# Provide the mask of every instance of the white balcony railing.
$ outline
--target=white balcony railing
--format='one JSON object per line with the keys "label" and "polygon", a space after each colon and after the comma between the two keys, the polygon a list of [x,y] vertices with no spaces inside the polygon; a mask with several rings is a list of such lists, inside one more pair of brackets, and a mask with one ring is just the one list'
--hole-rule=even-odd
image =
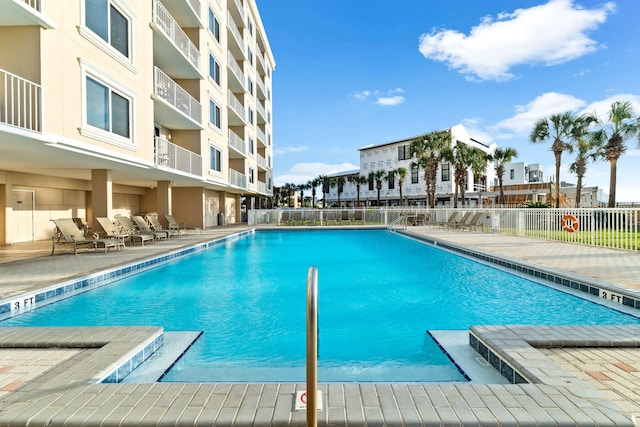
{"label": "white balcony railing", "polygon": [[199,0],[188,0],[188,2],[193,10],[196,14],[197,17],[201,19],[201,4]]}
{"label": "white balcony railing", "polygon": [[244,139],[239,136],[234,132],[231,130],[229,130],[229,145],[235,148],[235,149],[243,154],[246,154],[246,144],[244,140]]}
{"label": "white balcony railing", "polygon": [[198,123],[202,123],[202,108],[199,102],[161,70],[156,66],[154,70],[155,86],[155,94]]}
{"label": "white balcony railing", "polygon": [[232,109],[242,120],[246,121],[246,117],[245,113],[244,106],[240,100],[229,90],[228,93],[228,103],[229,105]]}
{"label": "white balcony railing", "polygon": [[266,187],[266,183],[264,182],[259,181],[258,180],[257,185],[258,192],[263,194],[267,192]]}
{"label": "white balcony railing", "polygon": [[264,145],[267,145],[267,140],[265,132],[260,129],[261,128],[256,128],[257,139],[262,141]]}
{"label": "white balcony railing", "polygon": [[157,26],[172,42],[176,47],[188,60],[196,69],[200,70],[200,53],[198,49],[159,0],[154,0],[154,22]]}
{"label": "white balcony railing", "polygon": [[262,116],[265,120],[267,119],[267,115],[265,107],[259,102],[257,104],[257,112],[262,115]]}
{"label": "white balcony railing", "polygon": [[184,148],[174,144],[160,137],[155,137],[155,159],[156,165],[166,167],[202,177],[202,167],[203,161],[201,156]]}
{"label": "white balcony railing", "polygon": [[241,83],[244,88],[245,82],[245,76],[242,70],[239,66],[231,53],[232,52],[228,52],[228,64],[232,71],[236,77]]}
{"label": "white balcony railing", "polygon": [[42,12],[41,5],[41,0],[22,0],[23,3],[39,12]]}
{"label": "white balcony railing", "polygon": [[261,168],[267,169],[267,163],[265,157],[259,154],[256,155],[257,159],[257,162],[258,166],[263,167]]}
{"label": "white balcony railing", "polygon": [[228,26],[231,30],[232,33],[238,44],[242,49],[241,49],[244,55],[246,55],[246,50],[244,40],[230,12],[227,13],[227,18]]}
{"label": "white balcony railing", "polygon": [[38,132],[42,132],[42,90],[41,86],[4,70],[0,69],[0,122],[9,125],[28,130]]}
{"label": "white balcony railing", "polygon": [[234,186],[241,188],[247,188],[247,179],[246,175],[232,169],[229,169],[229,183]]}

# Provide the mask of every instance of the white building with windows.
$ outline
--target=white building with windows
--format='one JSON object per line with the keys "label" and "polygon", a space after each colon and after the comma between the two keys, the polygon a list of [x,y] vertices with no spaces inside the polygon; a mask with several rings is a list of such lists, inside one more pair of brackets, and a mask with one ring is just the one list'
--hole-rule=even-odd
{"label": "white building with windows", "polygon": [[204,1],[198,0],[81,0],[66,2],[44,1],[0,0],[0,160],[0,244],[51,238],[52,218],[81,217],[91,223],[93,218],[153,212],[173,214],[177,221],[205,227],[216,225],[222,217],[226,223],[240,222],[243,199],[272,195],[273,156],[272,135],[272,75],[275,63],[255,0]]}
{"label": "white building with windows", "polygon": [[[505,172],[503,178],[503,185],[512,185],[534,183],[540,183],[544,182],[544,178],[543,167],[539,164],[528,164],[524,162],[512,162],[504,165]],[[496,176],[493,185],[498,187],[498,180]]]}
{"label": "white building with windows", "polygon": [[[424,170],[411,166],[415,159],[411,155],[410,146],[415,137],[373,146],[367,146],[360,149],[360,169],[359,174],[368,177],[372,172],[383,170],[388,173],[401,167],[407,169],[407,175],[402,185],[403,205],[415,205],[422,206],[426,205],[426,188],[424,178]],[[442,206],[453,205],[454,189],[454,172],[450,164],[445,162],[439,165],[436,187],[437,191],[437,205]],[[466,195],[467,203],[473,205],[479,203],[479,198],[487,183],[492,183],[495,177],[495,170],[491,162],[487,162],[485,175],[480,182],[474,182],[473,174],[468,170]],[[450,128],[452,145],[460,143],[477,148],[488,154],[492,154],[498,146],[494,143],[486,145],[470,137],[466,129],[460,124]],[[380,195],[380,206],[395,206],[400,205],[400,186],[396,175],[394,179],[384,180]],[[363,185],[360,190],[360,200],[368,206],[378,206],[378,189],[375,181],[370,179],[368,183]],[[357,197],[344,197],[352,194],[356,195],[355,185],[347,183],[341,195],[341,204],[351,206]],[[327,204],[337,203],[337,191],[333,189],[327,196]]]}

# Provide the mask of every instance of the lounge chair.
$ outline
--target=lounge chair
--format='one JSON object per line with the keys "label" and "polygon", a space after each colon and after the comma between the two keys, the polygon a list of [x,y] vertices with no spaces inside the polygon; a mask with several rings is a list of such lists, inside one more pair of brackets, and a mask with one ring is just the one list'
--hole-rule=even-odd
{"label": "lounge chair", "polygon": [[132,218],[138,230],[143,233],[152,234],[156,240],[162,239],[164,238],[168,238],[169,234],[167,231],[157,231],[150,228],[146,221],[141,215],[136,215],[131,217]]}
{"label": "lounge chair", "polygon": [[147,230],[139,230],[133,223],[130,218],[123,216],[116,216],[115,220],[118,224],[122,230],[121,231],[137,236],[146,236],[141,241],[143,242],[147,240],[155,241],[157,238],[153,232],[147,228]]}
{"label": "lounge chair", "polygon": [[119,241],[112,239],[99,239],[101,238],[86,239],[82,230],[78,228],[75,222],[70,218],[63,218],[59,219],[51,220],[56,225],[56,235],[52,237],[52,248],[51,255],[54,254],[56,245],[73,245],[73,251],[76,256],[77,252],[79,246],[93,246],[96,252],[100,246],[105,249],[105,254],[111,247],[118,248],[120,247]]}
{"label": "lounge chair", "polygon": [[451,224],[455,224],[458,213],[459,212],[453,212],[445,222],[438,222],[437,224],[442,228],[446,228],[450,226]]}
{"label": "lounge chair", "polygon": [[449,224],[447,224],[447,228],[460,229],[467,222],[471,215],[470,211],[464,213],[462,217],[459,221],[455,221]]}
{"label": "lounge chair", "polygon": [[346,223],[350,225],[351,223],[350,219],[350,215],[349,211],[344,210],[342,211],[341,212],[341,217],[340,222],[342,223]]}
{"label": "lounge chair", "polygon": [[304,224],[307,225],[316,225],[318,220],[316,213],[316,211],[312,211],[310,212],[306,212],[304,218]]}
{"label": "lounge chair", "polygon": [[332,212],[327,212],[325,216],[324,217],[324,221],[326,225],[330,225],[330,223],[333,223],[333,225],[337,225],[337,216],[335,212],[331,211]]}
{"label": "lounge chair", "polygon": [[149,214],[144,218],[149,225],[152,231],[165,231],[168,237],[179,237],[183,232],[179,229],[172,229],[164,227],[160,222],[157,216]]}
{"label": "lounge chair", "polygon": [[364,226],[364,211],[360,210],[356,210],[354,211],[354,215],[353,222],[356,223],[362,223]]}
{"label": "lounge chair", "polygon": [[467,229],[471,232],[471,229],[477,230],[478,227],[482,227],[483,230],[483,225],[481,221],[483,214],[484,213],[479,212],[474,214],[472,218],[466,223],[462,225],[461,230]]}
{"label": "lounge chair", "polygon": [[427,215],[423,213],[420,213],[416,215],[416,217],[414,223],[415,226],[425,225],[425,223],[427,219]]}
{"label": "lounge chair", "polygon": [[121,227],[116,226],[108,217],[96,217],[95,219],[103,230],[104,236],[108,238],[113,238],[120,239],[124,248],[124,240],[127,239],[132,243],[139,240],[143,247],[145,241],[153,241],[153,236],[149,234],[137,234],[132,231],[123,231]]}
{"label": "lounge chair", "polygon": [[193,226],[189,226],[185,224],[184,223],[181,227],[180,225],[174,218],[171,214],[166,214],[164,215],[168,223],[168,228],[172,229],[183,230],[199,230],[201,235],[202,233],[202,229],[201,227]]}
{"label": "lounge chair", "polygon": [[301,225],[303,224],[302,213],[302,212],[297,211],[293,213],[293,217],[291,221],[294,226],[299,223]]}
{"label": "lounge chair", "polygon": [[282,225],[289,225],[290,223],[289,213],[288,211],[284,211],[283,213],[282,211],[281,217],[279,223]]}

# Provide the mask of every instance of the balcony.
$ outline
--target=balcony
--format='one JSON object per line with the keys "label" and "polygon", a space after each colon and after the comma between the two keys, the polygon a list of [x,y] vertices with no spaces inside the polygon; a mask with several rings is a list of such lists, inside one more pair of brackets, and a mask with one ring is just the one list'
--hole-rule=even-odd
{"label": "balcony", "polygon": [[257,187],[258,193],[262,194],[266,194],[267,192],[266,183],[261,181],[257,181]]}
{"label": "balcony", "polygon": [[154,29],[153,47],[154,51],[154,64],[161,68],[174,78],[189,79],[202,79],[203,77],[200,71],[201,55],[196,45],[192,42],[173,17],[159,0],[154,0],[153,7],[154,14],[152,25]]}
{"label": "balcony", "polygon": [[229,153],[229,158],[242,158],[246,157],[246,145],[245,140],[231,130],[229,130],[228,139],[229,147],[233,149]]}
{"label": "balcony", "polygon": [[244,106],[240,100],[229,90],[228,93],[228,101],[229,111],[228,120],[230,126],[242,126],[246,125],[246,119]]}
{"label": "balcony", "polygon": [[0,0],[0,26],[39,26],[45,29],[52,29],[56,27],[56,24],[44,15],[42,13],[42,0]]}
{"label": "balcony", "polygon": [[182,28],[204,28],[204,23],[202,22],[201,9],[201,4],[200,0],[162,0],[164,1],[163,5],[175,19]]}
{"label": "balcony", "polygon": [[265,107],[259,102],[255,105],[257,105],[257,114],[258,112],[257,119],[257,123],[260,124],[264,124],[268,123],[268,116],[266,112]]}
{"label": "balcony", "polygon": [[159,137],[155,137],[155,162],[157,166],[171,169],[202,177],[202,167],[203,161],[201,156],[184,148],[179,146]]}
{"label": "balcony", "polygon": [[257,140],[262,146],[267,147],[267,140],[265,132],[262,129],[258,127],[256,129]]}
{"label": "balcony", "polygon": [[0,70],[0,123],[27,130],[37,132],[42,132],[42,89],[40,85],[27,80],[1,69]]}
{"label": "balcony", "polygon": [[238,22],[240,22],[244,25],[244,9],[242,3],[242,1],[236,0],[228,0],[227,3],[227,8]]}
{"label": "balcony", "polygon": [[258,99],[263,101],[267,99],[267,90],[264,82],[263,82],[261,77],[256,78],[257,97]]}
{"label": "balcony", "polygon": [[240,67],[237,63],[231,52],[228,52],[227,64],[231,72],[228,74],[229,88],[236,92],[246,92],[245,83],[244,83],[246,79],[245,75]]}
{"label": "balcony", "polygon": [[256,157],[257,157],[257,161],[258,167],[266,171],[268,170],[267,166],[267,162],[265,157],[259,154],[257,154]]}
{"label": "balcony", "polygon": [[227,27],[231,36],[232,37],[228,37],[228,46],[231,51],[235,57],[245,60],[246,58],[245,54],[246,50],[244,40],[242,35],[231,14],[228,11],[227,16]]}
{"label": "balcony", "polygon": [[239,172],[232,169],[229,169],[229,184],[233,186],[245,189],[247,188],[247,178],[245,174]]}
{"label": "balcony", "polygon": [[199,102],[161,70],[157,66],[154,69],[154,101],[154,119],[160,124],[172,129],[202,129],[202,108]]}

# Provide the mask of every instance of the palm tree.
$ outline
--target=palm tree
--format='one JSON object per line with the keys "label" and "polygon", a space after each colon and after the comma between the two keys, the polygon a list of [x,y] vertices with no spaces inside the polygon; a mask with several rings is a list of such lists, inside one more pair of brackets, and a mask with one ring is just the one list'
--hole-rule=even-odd
{"label": "palm tree", "polygon": [[398,180],[400,199],[399,206],[404,206],[403,199],[403,193],[402,189],[404,181],[406,178],[408,173],[407,169],[403,167],[398,167],[395,172],[398,176]]}
{"label": "palm tree", "polygon": [[518,151],[514,148],[506,147],[496,149],[494,153],[491,157],[494,163],[495,169],[499,184],[500,193],[499,200],[499,204],[503,206],[505,204],[505,200],[503,188],[503,178],[505,170],[504,165],[512,161],[512,159],[518,156]]}
{"label": "palm tree", "polygon": [[329,192],[330,183],[330,179],[328,176],[324,175],[319,175],[317,179],[322,188],[323,199],[323,208],[326,208],[326,193]]}
{"label": "palm tree", "polygon": [[[395,175],[396,171],[394,170],[390,170],[386,172],[386,174],[383,179],[389,183],[395,183]],[[389,192],[387,190],[387,199],[386,203],[388,207],[388,203],[389,205],[388,196]]]}
{"label": "palm tree", "polygon": [[479,204],[482,205],[482,184],[480,183],[483,179],[487,168],[487,162],[491,160],[491,155],[487,154],[478,148],[474,148],[472,151],[471,162],[471,168],[473,175],[475,185],[476,183],[476,188],[479,194]]}
{"label": "palm tree", "polygon": [[301,207],[304,207],[304,191],[310,189],[311,187],[309,183],[303,183],[305,184],[300,184],[296,186],[296,191],[297,189],[300,193],[300,197]]}
{"label": "palm tree", "polygon": [[340,196],[343,191],[345,182],[346,182],[345,178],[342,176],[335,178],[334,183],[335,181],[335,186],[337,186],[337,194],[338,208],[340,208],[341,207]]}
{"label": "palm tree", "polygon": [[367,177],[357,174],[359,175],[353,175],[348,177],[348,181],[356,185],[357,197],[357,206],[360,206],[360,191],[361,185],[366,184],[368,181]]}
{"label": "palm tree", "polygon": [[[600,147],[600,156],[610,163],[610,179],[608,207],[615,207],[616,201],[617,161],[626,150],[625,141],[636,136],[640,137],[640,118],[631,121],[635,113],[631,102],[627,101],[615,101],[611,105],[608,115],[608,122],[592,134],[592,138]],[[638,144],[640,148],[640,138]]]}
{"label": "palm tree", "polygon": [[573,148],[570,141],[563,140],[571,137],[571,133],[575,119],[571,111],[559,114],[555,114],[549,117],[538,120],[535,124],[530,136],[530,143],[538,143],[553,139],[551,149],[555,157],[555,192],[556,196],[555,207],[560,208],[560,178],[561,158],[563,151],[573,152]]}
{"label": "palm tree", "polygon": [[445,149],[442,153],[443,159],[451,163],[454,168],[454,180],[455,184],[454,191],[454,208],[457,208],[458,192],[460,192],[462,200],[462,206],[465,207],[465,198],[466,182],[468,171],[472,164],[472,155],[474,148],[462,143],[457,143],[454,147]]}
{"label": "palm tree", "polygon": [[411,142],[411,154],[416,156],[416,161],[411,163],[412,167],[424,168],[424,175],[428,205],[433,208],[435,207],[435,200],[438,165],[441,159],[442,151],[451,146],[451,134],[449,130],[443,131],[434,131],[416,138]]}
{"label": "palm tree", "polygon": [[317,177],[307,182],[307,186],[311,189],[312,193],[312,208],[315,209],[316,205],[315,203],[316,199],[316,189],[320,182],[320,179],[321,178]]}
{"label": "palm tree", "polygon": [[287,201],[287,205],[288,207],[292,207],[291,202],[291,197],[295,192],[297,187],[295,184],[289,183],[285,183],[282,187],[283,196],[286,197]]}
{"label": "palm tree", "polygon": [[574,127],[572,131],[572,137],[574,140],[577,155],[573,163],[569,164],[569,170],[577,175],[575,208],[580,208],[582,184],[583,178],[586,172],[588,160],[595,161],[598,155],[598,146],[597,141],[590,137],[589,128],[592,123],[598,123],[597,116],[593,115],[583,115],[575,118]]}
{"label": "palm tree", "polygon": [[376,181],[377,197],[377,206],[380,206],[380,194],[382,187],[382,182],[385,177],[388,173],[384,170],[380,169],[380,170],[370,172],[369,177],[374,180]]}

